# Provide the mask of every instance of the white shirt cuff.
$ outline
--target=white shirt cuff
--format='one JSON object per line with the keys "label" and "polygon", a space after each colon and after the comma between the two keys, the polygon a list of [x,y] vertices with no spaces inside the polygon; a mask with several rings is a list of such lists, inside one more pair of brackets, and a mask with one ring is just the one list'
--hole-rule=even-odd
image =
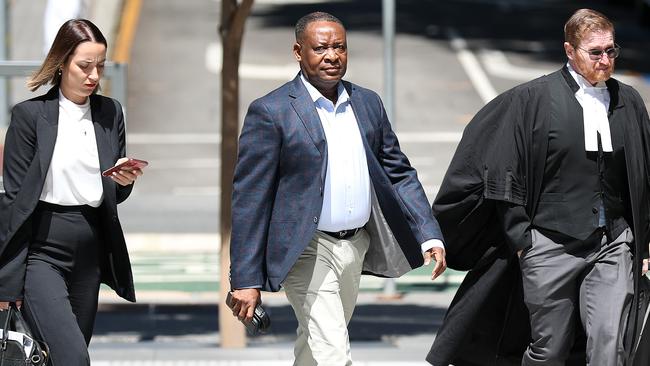
{"label": "white shirt cuff", "polygon": [[444,245],[442,241],[438,239],[430,239],[421,244],[421,249],[423,253],[435,247],[441,248],[444,249]]}

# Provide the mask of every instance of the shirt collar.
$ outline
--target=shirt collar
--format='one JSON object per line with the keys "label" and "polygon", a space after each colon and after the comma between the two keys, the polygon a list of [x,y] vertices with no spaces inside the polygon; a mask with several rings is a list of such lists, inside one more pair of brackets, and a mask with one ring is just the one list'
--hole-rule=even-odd
{"label": "shirt collar", "polygon": [[572,67],[570,63],[567,62],[567,67],[569,72],[576,82],[580,88],[584,90],[591,89],[607,89],[606,83],[603,81],[599,82],[594,86],[581,75],[576,72]]}
{"label": "shirt collar", "polygon": [[[300,76],[301,80],[305,86],[313,102],[318,103],[321,98],[325,101],[332,103],[331,101],[323,96],[304,76],[301,71]],[[349,100],[349,96],[342,82],[339,81],[337,88],[337,94],[338,92],[337,101],[336,105],[341,105]]]}

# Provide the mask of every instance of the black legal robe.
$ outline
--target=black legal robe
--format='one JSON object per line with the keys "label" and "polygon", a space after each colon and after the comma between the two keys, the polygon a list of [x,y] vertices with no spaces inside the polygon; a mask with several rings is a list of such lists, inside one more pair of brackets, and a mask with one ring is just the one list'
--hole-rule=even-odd
{"label": "black legal robe", "polygon": [[[564,118],[557,112],[568,108],[557,103],[575,103],[575,96],[564,73],[568,72],[566,68],[516,87],[500,95],[480,110],[466,128],[433,205],[433,209],[446,239],[447,261],[449,267],[458,270],[470,270],[454,298],[427,358],[434,365],[518,365],[530,338],[528,313],[523,301],[520,270],[517,256],[507,244],[501,224],[497,218],[495,207],[496,201],[507,202],[524,210],[527,216],[534,219],[539,203],[548,144],[549,122],[551,118]],[[649,228],[650,158],[650,121],[642,99],[634,89],[611,78],[606,82],[611,97],[609,123],[623,125],[630,209],[626,214],[635,237],[634,258],[635,292],[634,305],[648,297],[640,289],[641,260],[648,257]],[[632,311],[630,318],[626,343],[630,360],[634,355],[634,345],[639,339],[644,313]],[[578,336],[569,364],[584,364],[584,346]],[[528,234],[526,225],[511,225],[508,236],[525,238]],[[639,347],[643,349],[650,348],[646,335]],[[641,360],[638,365],[650,365],[650,360]]]}

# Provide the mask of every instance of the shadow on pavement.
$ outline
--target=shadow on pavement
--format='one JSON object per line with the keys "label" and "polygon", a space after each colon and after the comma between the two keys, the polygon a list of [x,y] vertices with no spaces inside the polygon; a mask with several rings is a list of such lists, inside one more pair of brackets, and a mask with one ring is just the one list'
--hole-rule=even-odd
{"label": "shadow on pavement", "polygon": [[[396,4],[396,33],[414,34],[433,39],[445,39],[448,29],[453,28],[466,40],[470,49],[492,49],[527,54],[536,59],[562,63],[566,60],[563,49],[563,25],[570,15],[579,8],[591,8],[602,12],[614,22],[616,29],[616,39],[624,51],[617,62],[617,69],[648,74],[650,70],[647,54],[650,36],[650,29],[641,26],[633,6],[621,0],[600,1],[554,0],[398,0]],[[288,4],[265,8],[252,14],[268,27],[293,27],[297,19],[309,12],[320,10],[329,12],[340,18],[350,31],[372,31],[381,32],[382,2],[375,0],[340,0],[322,4]]]}
{"label": "shadow on pavement", "polygon": [[[102,305],[97,316],[94,335],[137,335],[140,341],[152,340],[159,336],[182,336],[215,334],[218,330],[218,309],[216,304],[198,305],[135,305]],[[412,304],[363,304],[357,306],[349,328],[351,341],[377,341],[386,336],[425,335],[433,335],[441,325],[446,309]],[[268,334],[253,338],[273,337],[271,338],[294,339],[297,325],[292,309],[288,304],[281,306],[266,306],[272,318],[272,325]]]}

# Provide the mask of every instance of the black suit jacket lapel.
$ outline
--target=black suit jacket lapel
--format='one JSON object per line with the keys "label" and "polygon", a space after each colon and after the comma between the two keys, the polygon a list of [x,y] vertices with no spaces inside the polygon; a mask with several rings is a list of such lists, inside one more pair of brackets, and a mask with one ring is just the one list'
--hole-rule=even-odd
{"label": "black suit jacket lapel", "polygon": [[36,125],[37,133],[38,154],[41,172],[41,176],[45,179],[52,157],[57,137],[58,127],[59,110],[58,87],[53,87],[46,94],[41,117]]}
{"label": "black suit jacket lapel", "polygon": [[[94,129],[97,147],[100,166],[100,171],[103,171],[115,165],[115,155],[112,147],[116,144],[112,144],[110,132],[113,126],[113,121],[117,111],[112,114],[112,104],[104,103],[102,99],[94,95],[90,95],[90,103],[91,113]],[[105,202],[117,202],[115,189],[111,189],[113,184],[110,177],[102,177],[102,182]]]}
{"label": "black suit jacket lapel", "polygon": [[90,102],[91,113],[96,140],[101,170],[106,170],[114,165],[112,150],[109,132],[113,122],[113,115],[107,106],[103,103],[101,103],[101,99],[94,95],[91,95]]}

